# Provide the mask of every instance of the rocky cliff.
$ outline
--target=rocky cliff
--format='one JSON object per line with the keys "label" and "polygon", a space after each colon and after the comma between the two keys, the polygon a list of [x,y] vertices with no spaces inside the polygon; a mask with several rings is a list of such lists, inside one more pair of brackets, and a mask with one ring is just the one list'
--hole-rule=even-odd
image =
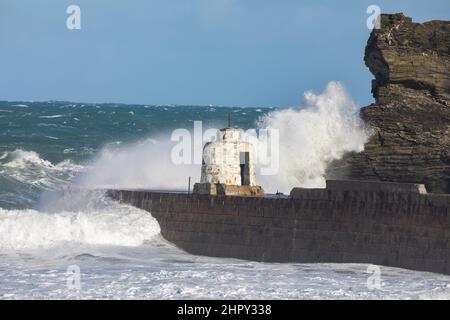
{"label": "rocky cliff", "polygon": [[366,47],[364,61],[375,77],[372,83],[372,91],[376,103],[361,109],[361,116],[373,134],[361,153],[348,155],[341,161],[330,166],[327,178],[342,178],[424,183],[429,191],[440,193],[450,193],[450,21],[432,21],[421,24],[412,22],[412,19],[401,14],[383,14],[381,18],[381,28],[372,31]]}

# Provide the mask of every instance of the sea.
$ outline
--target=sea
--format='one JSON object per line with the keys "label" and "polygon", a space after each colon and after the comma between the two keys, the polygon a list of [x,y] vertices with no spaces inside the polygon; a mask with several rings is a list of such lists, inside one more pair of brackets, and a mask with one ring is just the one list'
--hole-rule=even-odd
{"label": "sea", "polygon": [[174,132],[194,132],[194,121],[201,121],[203,129],[225,127],[231,113],[232,125],[244,129],[261,128],[265,125],[279,128],[281,135],[280,148],[288,159],[280,159],[278,177],[265,177],[262,184],[269,192],[288,191],[293,185],[314,186],[323,184],[323,171],[329,161],[350,150],[361,150],[367,134],[357,117],[357,108],[338,84],[331,84],[327,91],[319,95],[308,94],[304,106],[289,108],[168,105],[97,104],[53,101],[46,102],[0,101],[0,299],[450,299],[450,277],[439,274],[363,264],[293,263],[263,263],[227,258],[218,258],[190,255],[160,236],[160,227],[151,213],[111,200],[105,196],[104,188],[131,188],[186,191],[189,175],[194,182],[199,179],[200,167],[198,163],[180,165],[171,163],[170,154],[175,143]]}

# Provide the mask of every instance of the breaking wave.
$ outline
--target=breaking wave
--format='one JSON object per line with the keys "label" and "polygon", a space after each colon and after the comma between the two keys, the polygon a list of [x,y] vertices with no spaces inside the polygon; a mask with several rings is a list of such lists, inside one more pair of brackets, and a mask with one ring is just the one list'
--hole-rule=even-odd
{"label": "breaking wave", "polygon": [[76,164],[68,160],[55,164],[41,158],[36,152],[20,150],[16,150],[12,152],[5,152],[0,157],[0,200],[2,204],[0,211],[0,252],[6,252],[20,250],[45,249],[66,244],[135,246],[142,245],[145,240],[151,239],[160,232],[158,223],[148,212],[129,206],[120,204],[107,198],[103,191],[76,187],[73,179],[87,168]]}
{"label": "breaking wave", "polygon": [[0,250],[17,250],[46,248],[67,243],[74,243],[100,245],[139,246],[159,233],[159,225],[148,213],[125,206],[117,206],[106,211],[72,212],[46,213],[33,210],[5,210],[0,208]]}
{"label": "breaking wave", "polygon": [[261,119],[259,124],[260,128],[270,128],[279,130],[280,139],[279,148],[279,170],[277,174],[272,176],[260,176],[259,180],[266,189],[272,192],[276,189],[287,193],[295,186],[312,188],[317,187],[325,187],[325,173],[328,165],[334,160],[341,159],[346,152],[354,151],[358,152],[362,151],[369,135],[359,115],[359,108],[339,82],[330,82],[322,94],[317,95],[310,91],[305,93],[304,97],[305,101],[303,106],[270,112]]}
{"label": "breaking wave", "polygon": [[64,189],[46,194],[39,211],[30,209],[22,210],[5,210],[0,208],[0,251],[5,252],[19,250],[42,249],[69,244],[135,246],[142,245],[146,240],[150,240],[160,233],[159,223],[147,212],[127,205],[120,204],[109,199],[105,196],[103,191],[82,189],[70,187]]}
{"label": "breaking wave", "polygon": [[24,181],[43,186],[50,186],[53,182],[60,181],[65,181],[74,176],[83,169],[83,166],[72,163],[69,159],[55,165],[39,156],[39,154],[33,151],[26,151],[19,149],[12,152],[5,152],[0,157],[0,164],[1,172],[6,173],[20,181]]}
{"label": "breaking wave", "polygon": [[41,158],[37,152],[18,149],[11,152],[5,152],[0,155],[0,207],[7,208],[29,208],[38,198],[43,191],[57,188],[68,183],[84,169],[84,167],[76,164],[69,160],[64,161],[55,165],[48,161]]}

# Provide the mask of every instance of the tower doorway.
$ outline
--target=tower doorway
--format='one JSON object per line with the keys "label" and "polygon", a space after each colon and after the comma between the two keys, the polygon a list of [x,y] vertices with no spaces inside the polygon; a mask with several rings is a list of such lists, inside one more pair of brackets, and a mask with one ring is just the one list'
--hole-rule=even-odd
{"label": "tower doorway", "polygon": [[246,185],[250,185],[250,165],[249,152],[240,152],[240,166],[241,184],[242,186]]}

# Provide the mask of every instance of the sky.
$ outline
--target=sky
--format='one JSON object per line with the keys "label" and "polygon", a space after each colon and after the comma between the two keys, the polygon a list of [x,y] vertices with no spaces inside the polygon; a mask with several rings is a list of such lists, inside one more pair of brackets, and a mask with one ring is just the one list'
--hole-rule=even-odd
{"label": "sky", "polygon": [[[301,104],[304,91],[311,90],[320,93],[329,81],[336,80],[342,82],[356,102],[362,107],[373,102],[370,90],[372,76],[363,63],[364,50],[370,31],[366,25],[368,5],[377,4],[383,13],[403,12],[419,22],[437,19],[450,21],[450,0],[369,0],[334,0],[158,0],[0,0],[0,100],[21,101],[61,100],[79,102],[110,102],[161,105],[214,105],[264,107],[287,107]],[[81,30],[69,30],[66,25],[68,5],[77,4],[81,10]]]}

